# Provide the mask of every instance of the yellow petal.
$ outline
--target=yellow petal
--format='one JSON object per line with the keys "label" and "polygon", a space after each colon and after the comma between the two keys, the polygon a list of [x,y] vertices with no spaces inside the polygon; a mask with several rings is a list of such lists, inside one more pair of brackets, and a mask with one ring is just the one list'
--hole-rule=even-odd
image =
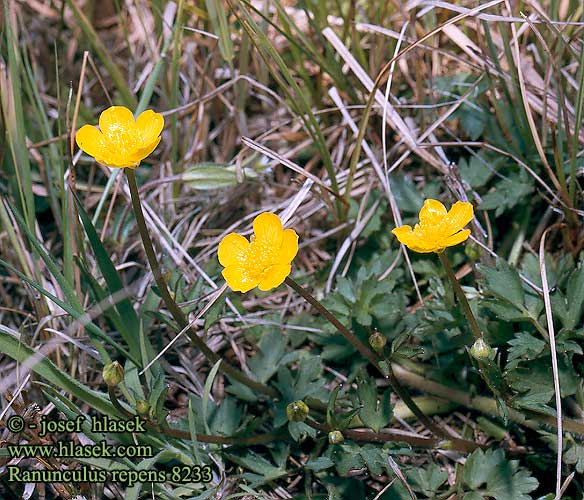
{"label": "yellow petal", "polygon": [[469,236],[471,232],[470,229],[466,229],[459,232],[449,237],[445,241],[441,242],[444,247],[448,247],[456,245],[466,240]]}
{"label": "yellow petal", "polygon": [[257,279],[255,279],[248,274],[246,268],[234,266],[228,266],[221,272],[228,285],[233,291],[246,292],[254,288],[258,283]]}
{"label": "yellow petal", "polygon": [[218,249],[218,259],[222,266],[226,267],[231,266],[241,266],[245,264],[246,258],[249,251],[250,242],[244,237],[235,233],[230,233],[223,238],[220,243]]}
{"label": "yellow petal", "polygon": [[[164,126],[164,119],[162,115],[151,110],[146,110],[137,117],[135,127],[136,134],[140,137],[139,141],[144,147],[152,145],[155,141],[159,141],[159,137]],[[154,148],[149,151],[152,152]]]}
{"label": "yellow petal", "polygon": [[415,229],[406,246],[411,250],[420,253],[428,253],[436,251],[440,247],[437,243],[434,238],[429,237],[422,233],[416,232]]}
{"label": "yellow petal", "polygon": [[398,241],[406,246],[411,250],[420,253],[428,253],[436,251],[439,247],[436,242],[435,238],[425,232],[417,223],[413,230],[408,224],[394,229],[392,233],[397,237]]}
{"label": "yellow petal", "polygon": [[129,156],[134,159],[138,162],[138,163],[150,155],[157,147],[161,140],[161,136],[157,136],[159,137],[152,142],[153,143],[148,144],[143,147],[138,149]]}
{"label": "yellow petal", "polygon": [[420,224],[426,226],[439,224],[447,213],[445,206],[440,202],[436,200],[432,199],[426,199],[422,208],[419,213]]}
{"label": "yellow petal", "polygon": [[291,264],[277,264],[279,265],[274,265],[265,270],[262,274],[259,281],[258,288],[263,291],[267,291],[272,289],[282,284],[291,271]]}
{"label": "yellow petal", "polygon": [[285,229],[283,235],[281,249],[278,256],[278,263],[283,264],[287,264],[291,262],[295,257],[298,251],[298,236],[296,232],[292,229]]}
{"label": "yellow petal", "polygon": [[140,163],[132,157],[125,154],[121,154],[115,150],[107,149],[102,156],[95,156],[97,162],[112,168],[132,168],[136,167]]}
{"label": "yellow petal", "polygon": [[412,242],[414,234],[410,225],[403,225],[393,229],[392,232],[397,238],[399,242],[407,246],[408,244]]}
{"label": "yellow petal", "polygon": [[408,247],[409,249],[418,253],[430,253],[438,251],[441,248],[434,246],[430,247],[424,246],[418,246],[414,244]]}
{"label": "yellow petal", "polygon": [[474,215],[473,212],[473,206],[470,202],[465,202],[457,201],[451,208],[447,215],[446,219],[450,228],[452,228],[452,232],[451,234],[461,229],[469,223],[472,219]]}
{"label": "yellow petal", "polygon": [[85,125],[76,133],[76,142],[79,148],[89,155],[95,157],[95,158],[102,157],[106,154],[106,149],[103,134],[95,127],[91,125]]}
{"label": "yellow petal", "polygon": [[123,106],[113,106],[103,111],[100,116],[99,121],[100,130],[107,137],[117,136],[121,133],[122,134],[131,133],[134,127],[134,118],[132,112],[127,108]]}
{"label": "yellow petal", "polygon": [[281,220],[276,214],[265,212],[256,217],[253,222],[253,226],[255,237],[255,242],[270,251],[280,248],[282,244],[283,234],[283,230]]}

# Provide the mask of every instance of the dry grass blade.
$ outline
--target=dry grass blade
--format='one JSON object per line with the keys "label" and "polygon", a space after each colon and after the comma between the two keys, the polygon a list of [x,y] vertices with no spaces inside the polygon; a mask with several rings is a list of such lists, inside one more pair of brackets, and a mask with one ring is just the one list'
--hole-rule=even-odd
{"label": "dry grass blade", "polygon": [[[529,104],[524,77],[523,78],[522,61],[519,46],[519,41],[517,31],[514,24],[510,24],[514,39],[513,48],[513,53],[518,74],[518,78],[522,101],[529,126],[535,146],[542,162],[552,182],[557,190],[561,192],[561,186],[555,174],[551,168],[547,160],[538,132]],[[504,0],[510,13],[512,10],[508,0]],[[525,26],[530,27],[527,23]]]}
{"label": "dry grass blade", "polygon": [[168,351],[180,337],[196,325],[196,324],[209,310],[217,301],[220,298],[227,288],[226,282],[222,287],[212,293],[207,303],[195,317],[192,321],[191,321],[177,334],[174,337],[143,369],[139,374],[142,375]]}
{"label": "dry grass blade", "polygon": [[416,496],[404,475],[397,464],[389,454],[387,458],[389,464],[392,470],[396,476],[404,486],[407,490],[413,500],[416,500]]}
{"label": "dry grass blade", "polygon": [[[362,144],[363,150],[370,161],[388,199],[395,226],[402,226],[402,221],[401,216],[391,186],[388,175],[382,169],[376,156],[365,139],[363,139]],[[336,88],[334,87],[329,90],[329,95],[339,109],[344,119],[356,138],[358,135],[358,128],[348,111],[346,106]],[[423,302],[423,298],[418,285],[411,263],[408,253],[402,246],[399,256],[403,252],[404,257],[419,301]],[[384,280],[390,273],[386,272],[379,278]],[[393,269],[393,265],[388,268],[388,270]],[[384,148],[383,146],[385,160],[385,145]]]}
{"label": "dry grass blade", "polygon": [[242,137],[241,140],[243,144],[267,157],[277,161],[283,165],[311,180],[331,194],[341,200],[341,197],[336,193],[324,182],[321,179],[307,171],[298,165],[279,154],[266,147],[247,137]]}
{"label": "dry grass blade", "polygon": [[545,241],[547,233],[555,227],[553,226],[544,231],[540,241],[539,252],[539,262],[543,293],[549,339],[551,354],[552,367],[554,382],[554,388],[556,407],[557,433],[557,453],[556,476],[556,493],[555,500],[560,500],[562,483],[561,479],[562,465],[563,437],[563,431],[562,408],[558,365],[556,343],[551,302],[550,297],[545,259]]}
{"label": "dry grass blade", "polygon": [[376,200],[369,209],[357,223],[349,235],[343,242],[338,251],[333,262],[325,287],[325,289],[328,293],[332,289],[333,283],[337,270],[350,247],[356,241],[358,237],[374,215],[379,205],[379,200]]}

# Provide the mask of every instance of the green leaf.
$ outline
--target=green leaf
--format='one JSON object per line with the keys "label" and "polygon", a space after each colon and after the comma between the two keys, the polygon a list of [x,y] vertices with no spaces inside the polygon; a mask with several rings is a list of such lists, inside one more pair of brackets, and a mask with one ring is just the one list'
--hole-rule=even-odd
{"label": "green leaf", "polygon": [[499,259],[495,268],[482,265],[478,265],[479,270],[484,277],[484,282],[485,286],[490,293],[501,299],[505,300],[519,309],[523,308],[525,295],[520,278],[516,270],[511,268],[504,260]]}
{"label": "green leaf", "polygon": [[210,398],[210,394],[213,383],[221,364],[223,360],[219,359],[213,366],[209,374],[205,383],[203,395],[201,408],[202,412],[202,417],[207,434],[211,434],[211,433],[208,421],[208,405]]}
{"label": "green leaf", "polygon": [[529,359],[534,359],[542,352],[546,344],[543,340],[537,338],[526,332],[519,332],[514,339],[509,340],[508,343],[511,346],[508,351],[508,360],[509,362],[525,356]]}
{"label": "green leaf", "polygon": [[382,474],[388,466],[386,457],[388,452],[379,446],[368,444],[361,446],[351,443],[338,445],[338,452],[331,456],[335,461],[338,473],[342,476],[347,475],[350,471],[362,469],[366,467],[373,476],[378,476]]}
{"label": "green leaf", "polygon": [[292,438],[297,442],[299,442],[303,439],[308,436],[312,438],[316,438],[318,431],[310,426],[303,422],[288,422],[288,430]]}
{"label": "green leaf", "polygon": [[358,381],[357,393],[362,407],[360,410],[359,415],[364,424],[376,432],[378,432],[390,422],[393,412],[390,401],[390,391],[386,389],[380,402],[378,402],[377,393],[377,388],[373,378],[367,377]]}
{"label": "green leaf", "polygon": [[231,38],[231,33],[230,26],[228,22],[223,2],[218,0],[206,0],[205,2],[214,33],[219,37],[219,49],[223,58],[227,63],[231,63],[233,59],[233,44]]}
{"label": "green leaf", "polygon": [[500,216],[506,210],[515,207],[519,202],[532,193],[533,189],[532,181],[528,180],[524,181],[519,175],[513,175],[497,183],[495,189],[484,195],[478,209],[485,210],[490,210],[495,209],[495,215]]}
{"label": "green leaf", "polygon": [[563,461],[567,464],[575,465],[576,471],[580,474],[584,474],[584,446],[574,442],[565,452],[563,455]]}
{"label": "green leaf", "polygon": [[488,118],[486,112],[473,106],[464,105],[460,110],[459,114],[462,126],[467,135],[474,141],[482,135],[488,122]]}
{"label": "green leaf", "polygon": [[[545,407],[554,395],[553,374],[548,357],[541,357],[536,359],[523,363],[518,367],[510,371],[506,377],[511,386],[522,395],[516,398],[516,404],[537,411],[546,411],[553,414],[553,410]],[[561,393],[562,397],[566,397],[575,393],[577,389],[579,380],[566,356],[558,356],[558,363]]]}
{"label": "green leaf", "polygon": [[152,370],[153,374],[152,380],[150,384],[150,393],[148,396],[148,400],[155,416],[158,422],[163,422],[166,420],[167,410],[164,409],[164,403],[165,403],[169,387],[166,382],[165,376],[163,370]]}
{"label": "green leaf", "polygon": [[418,468],[410,469],[407,474],[408,481],[414,491],[423,493],[426,497],[433,497],[440,487],[448,478],[448,474],[444,471],[442,471],[438,465],[432,463],[426,468]]}
{"label": "green leaf", "polygon": [[579,267],[571,274],[566,287],[566,295],[563,301],[562,305],[558,299],[553,302],[557,309],[561,305],[564,313],[561,316],[563,326],[568,329],[573,329],[578,325],[584,310],[584,264],[581,263]]}
{"label": "green leaf", "polygon": [[483,495],[488,498],[492,497],[496,500],[532,500],[528,493],[538,488],[538,480],[529,475],[529,471],[519,468],[519,461],[506,461],[503,449],[491,450],[482,450],[478,449],[467,458],[463,473],[463,482],[473,490],[480,490]]}
{"label": "green leaf", "polygon": [[401,210],[406,212],[418,214],[419,211],[423,205],[424,200],[410,175],[398,175],[392,178],[392,190],[396,199],[396,201]]}
{"label": "green leaf", "polygon": [[294,396],[293,400],[299,399],[303,399],[308,396],[318,397],[318,393],[324,389],[324,381],[321,376],[322,370],[322,365],[320,356],[310,356],[300,361],[298,368],[297,377],[294,386]]}
{"label": "green leaf", "polygon": [[216,408],[212,418],[211,431],[213,434],[234,435],[241,421],[242,409],[241,405],[238,405],[236,400],[231,397],[226,397]]}
{"label": "green leaf", "polygon": [[336,427],[335,413],[336,401],[338,394],[341,389],[341,385],[337,385],[332,391],[329,398],[327,406],[326,416],[327,424],[332,427]]}
{"label": "green leaf", "polygon": [[539,486],[537,479],[531,476],[527,470],[523,469],[517,470],[518,461],[506,462],[506,467],[498,467],[495,474],[489,480],[487,484],[487,490],[491,496],[498,500],[531,500],[531,496],[527,494],[534,490]]}
{"label": "green leaf", "polygon": [[479,156],[472,156],[467,160],[463,158],[458,163],[461,176],[471,187],[476,189],[485,185],[494,174],[494,168],[489,164],[488,160],[484,159]]}
{"label": "green leaf", "polygon": [[243,477],[251,481],[250,485],[252,488],[270,481],[273,481],[281,477],[288,475],[288,472],[284,466],[275,466],[262,456],[250,450],[244,453],[246,454],[240,456],[233,454],[225,454],[229,459],[235,463],[240,465],[245,468],[255,473],[253,474],[245,473]]}
{"label": "green leaf", "polygon": [[505,458],[503,450],[484,450],[478,449],[467,458],[464,468],[463,475],[463,480],[466,485],[473,489],[477,489],[487,482],[488,478],[493,474],[497,467],[505,462]]}
{"label": "green leaf", "polygon": [[477,492],[469,492],[471,493],[466,493],[463,498],[463,500],[485,500],[486,497]]}
{"label": "green leaf", "polygon": [[330,458],[325,456],[323,456],[312,459],[305,463],[305,467],[312,470],[316,472],[320,472],[334,466],[334,462]]}
{"label": "green leaf", "polygon": [[282,335],[281,331],[272,330],[262,336],[258,346],[258,351],[248,362],[250,368],[256,379],[263,383],[267,382],[278,370],[282,359],[286,351],[287,336]]}
{"label": "green leaf", "polygon": [[528,320],[529,316],[526,310],[522,308],[520,309],[509,303],[505,303],[497,299],[495,300],[487,300],[480,304],[495,314],[499,319],[511,322]]}

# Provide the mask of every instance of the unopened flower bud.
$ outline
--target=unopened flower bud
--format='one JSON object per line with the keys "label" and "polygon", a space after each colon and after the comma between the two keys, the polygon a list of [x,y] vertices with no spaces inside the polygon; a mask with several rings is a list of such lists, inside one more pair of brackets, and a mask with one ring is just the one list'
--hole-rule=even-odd
{"label": "unopened flower bud", "polygon": [[475,242],[471,240],[466,243],[465,248],[465,252],[466,256],[470,259],[474,261],[478,260],[481,256],[482,254],[482,250],[480,246]]}
{"label": "unopened flower bud", "polygon": [[376,330],[369,338],[369,343],[374,350],[379,354],[382,354],[384,348],[387,342],[386,337],[382,334]]}
{"label": "unopened flower bud", "polygon": [[474,343],[470,350],[470,355],[478,361],[489,361],[494,357],[495,351],[485,342],[483,338],[478,338]]}
{"label": "unopened flower bud", "polygon": [[300,400],[297,400],[287,405],[286,411],[287,415],[289,421],[294,422],[304,422],[307,417],[309,413],[309,408],[307,404]]}
{"label": "unopened flower bud", "polygon": [[135,408],[138,415],[142,417],[148,417],[150,413],[151,406],[149,402],[147,400],[141,399],[136,401],[136,404]]}
{"label": "unopened flower bud", "polygon": [[334,431],[329,432],[328,437],[329,443],[332,445],[339,444],[343,442],[344,441],[344,437],[341,431],[336,430]]}
{"label": "unopened flower bud", "polygon": [[104,366],[102,373],[103,379],[108,386],[112,387],[116,386],[123,381],[125,375],[125,371],[122,365],[116,361],[115,361]]}

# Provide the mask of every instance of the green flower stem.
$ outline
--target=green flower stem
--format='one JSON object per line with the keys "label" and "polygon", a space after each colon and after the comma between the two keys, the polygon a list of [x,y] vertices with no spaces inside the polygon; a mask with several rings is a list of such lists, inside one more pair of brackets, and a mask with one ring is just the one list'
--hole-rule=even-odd
{"label": "green flower stem", "polygon": [[119,401],[116,394],[115,393],[115,386],[108,386],[108,394],[111,402],[118,412],[119,412],[127,418],[132,418],[135,416],[132,414],[123,407]]}
{"label": "green flower stem", "polygon": [[292,278],[287,277],[285,283],[293,289],[322,314],[367,360],[373,364],[384,377],[388,380],[394,391],[424,426],[440,437],[453,441],[462,441],[466,443],[472,443],[467,441],[458,439],[452,436],[437,425],[423,413],[411,397],[408,392],[401,384],[394,374],[391,363],[386,364],[387,368],[381,368],[379,357],[372,351],[356,336],[346,327],[325,307],[305,289]]}
{"label": "green flower stem", "polygon": [[377,356],[356,336],[346,327],[325,307],[304,288],[294,280],[288,276],[284,282],[300,295],[323,315],[349,342],[385,376],[385,373],[379,368]]}
{"label": "green flower stem", "polygon": [[[138,228],[147,258],[160,294],[166,306],[181,330],[188,328],[187,333],[193,345],[200,350],[210,363],[214,363],[223,358],[211,350],[189,325],[187,318],[170,294],[160,268],[145,220],[139,196],[134,170],[126,167],[125,171],[127,176],[133,208]],[[222,360],[219,368],[224,374],[256,391],[272,397],[278,396],[278,392],[273,388],[251,379],[239,370]]]}
{"label": "green flower stem", "polygon": [[476,340],[483,338],[483,334],[473,313],[469,303],[461,286],[456,277],[445,251],[438,253],[439,258],[452,284],[456,295],[469,322],[473,334]]}
{"label": "green flower stem", "polygon": [[[485,359],[481,360],[477,359],[480,375],[487,384],[493,393],[509,404],[512,393],[504,378],[499,365],[492,359]],[[483,334],[462,288],[456,276],[445,251],[438,253],[440,260],[451,282],[460,304],[468,321],[475,340],[484,341]]]}

